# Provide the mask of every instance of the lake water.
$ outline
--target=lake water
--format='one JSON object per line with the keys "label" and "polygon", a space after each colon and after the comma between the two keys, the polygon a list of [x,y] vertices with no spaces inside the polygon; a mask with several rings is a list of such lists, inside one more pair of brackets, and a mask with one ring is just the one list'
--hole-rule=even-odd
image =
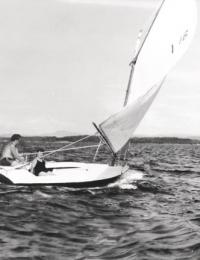
{"label": "lake water", "polygon": [[[109,187],[94,189],[71,190],[63,187],[47,187],[35,188],[0,185],[0,259],[75,259],[79,260],[86,259],[104,260],[102,259],[159,260],[177,259],[181,260],[192,259],[200,259],[200,146],[187,144],[139,144],[131,145],[128,161],[132,169],[136,168],[144,172],[144,178],[134,183],[130,177]],[[75,159],[84,157],[85,151],[81,150]],[[89,153],[93,153],[93,149]]]}

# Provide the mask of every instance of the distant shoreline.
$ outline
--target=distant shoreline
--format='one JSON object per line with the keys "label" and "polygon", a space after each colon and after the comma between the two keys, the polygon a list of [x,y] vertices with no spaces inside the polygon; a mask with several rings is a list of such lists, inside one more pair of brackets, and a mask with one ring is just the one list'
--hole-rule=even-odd
{"label": "distant shoreline", "polygon": [[[160,144],[167,143],[186,144],[200,144],[200,139],[194,138],[189,138],[169,137],[134,137],[130,139],[132,143],[151,143]],[[84,137],[86,137],[86,135],[74,135],[70,136],[59,137],[53,136],[25,136],[22,138],[26,141],[44,141],[49,142],[64,141],[73,142],[78,140]],[[87,140],[86,138],[86,142],[98,142],[99,140],[100,139],[96,136],[90,136]],[[9,140],[9,137],[0,137],[0,142]]]}

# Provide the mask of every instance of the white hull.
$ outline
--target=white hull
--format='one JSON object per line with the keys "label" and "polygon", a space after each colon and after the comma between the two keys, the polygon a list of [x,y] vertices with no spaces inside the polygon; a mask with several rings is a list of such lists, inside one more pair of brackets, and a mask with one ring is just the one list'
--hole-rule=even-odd
{"label": "white hull", "polygon": [[0,166],[0,182],[3,183],[13,185],[62,185],[70,187],[94,187],[103,186],[116,180],[125,170],[120,166],[110,166],[103,164],[92,164],[69,162],[48,162],[46,165],[47,168],[52,168],[53,170],[48,172],[41,176],[36,176],[29,171],[28,171],[27,167],[20,168],[12,167],[6,167]]}

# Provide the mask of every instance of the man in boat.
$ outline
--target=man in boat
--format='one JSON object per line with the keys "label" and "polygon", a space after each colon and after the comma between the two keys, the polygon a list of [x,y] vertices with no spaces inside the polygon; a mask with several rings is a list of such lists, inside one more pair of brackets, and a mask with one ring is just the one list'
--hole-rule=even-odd
{"label": "man in boat", "polygon": [[35,159],[33,160],[30,171],[35,175],[37,176],[48,175],[52,173],[53,169],[49,168],[46,168],[46,163],[44,159],[44,149],[42,148],[38,148],[37,151],[37,155]]}
{"label": "man in boat", "polygon": [[3,148],[0,159],[0,165],[5,166],[14,166],[20,163],[23,163],[24,161],[24,157],[19,154],[17,146],[19,143],[21,139],[21,135],[17,134],[13,134],[10,139],[10,140]]}

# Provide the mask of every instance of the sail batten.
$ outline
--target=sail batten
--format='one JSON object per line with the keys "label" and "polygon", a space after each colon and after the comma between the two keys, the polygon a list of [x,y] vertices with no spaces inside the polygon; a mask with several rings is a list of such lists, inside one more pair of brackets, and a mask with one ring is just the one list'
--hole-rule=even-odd
{"label": "sail batten", "polygon": [[171,69],[183,55],[188,48],[194,36],[197,19],[197,12],[195,0],[163,0],[142,42],[137,50],[131,70],[124,106],[121,111],[111,116],[99,125],[99,128],[108,141],[114,153],[117,153],[128,141],[142,120],[157,95],[166,76]]}

